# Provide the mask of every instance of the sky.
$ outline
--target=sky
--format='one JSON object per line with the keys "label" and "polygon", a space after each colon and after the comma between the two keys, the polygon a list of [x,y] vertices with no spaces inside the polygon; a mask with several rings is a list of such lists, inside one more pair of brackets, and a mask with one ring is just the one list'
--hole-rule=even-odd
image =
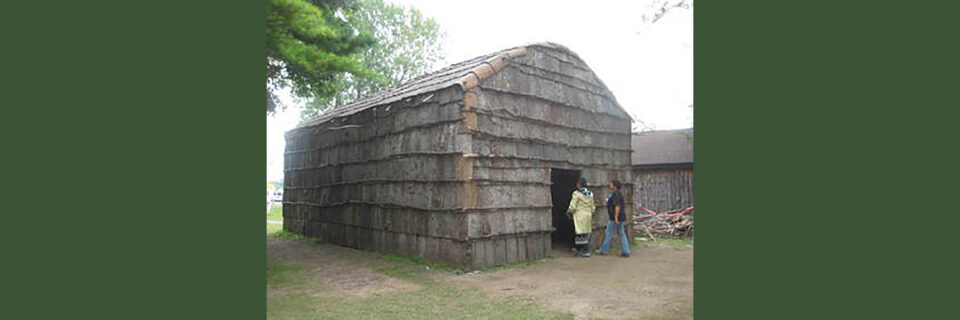
{"label": "sky", "polygon": [[[478,1],[422,0],[385,0],[398,5],[417,8],[424,15],[437,21],[445,35],[441,42],[447,57],[433,69],[478,56],[527,43],[548,41],[562,44],[578,54],[607,86],[625,109],[649,128],[659,130],[693,127],[693,111],[689,106],[693,104],[693,10],[678,9],[670,12],[654,24],[644,23],[641,18],[653,0],[617,1],[568,1],[496,0]],[[288,96],[281,95],[282,103],[294,106],[267,118],[267,177],[269,181],[283,179],[283,164],[284,132],[293,128],[300,121],[298,103]]]}

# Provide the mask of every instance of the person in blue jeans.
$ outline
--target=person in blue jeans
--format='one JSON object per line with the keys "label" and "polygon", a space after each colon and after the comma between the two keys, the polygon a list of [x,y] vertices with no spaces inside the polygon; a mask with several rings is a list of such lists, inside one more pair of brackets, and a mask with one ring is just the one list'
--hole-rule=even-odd
{"label": "person in blue jeans", "polygon": [[601,248],[597,249],[596,253],[603,255],[607,254],[609,251],[610,244],[615,233],[619,233],[621,246],[621,257],[630,257],[629,241],[625,231],[626,214],[625,213],[625,201],[621,191],[621,182],[614,178],[608,185],[608,189],[612,191],[611,195],[607,200],[606,204],[608,211],[609,218],[603,241]]}

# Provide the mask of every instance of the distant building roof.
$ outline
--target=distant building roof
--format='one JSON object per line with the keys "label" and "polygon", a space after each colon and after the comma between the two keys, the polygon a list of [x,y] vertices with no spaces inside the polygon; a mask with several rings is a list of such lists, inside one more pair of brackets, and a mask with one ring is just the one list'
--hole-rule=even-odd
{"label": "distant building roof", "polygon": [[694,163],[693,148],[693,129],[681,129],[679,130],[671,130],[634,133],[632,136],[632,150],[633,148],[632,161],[632,165],[656,165],[690,163]]}

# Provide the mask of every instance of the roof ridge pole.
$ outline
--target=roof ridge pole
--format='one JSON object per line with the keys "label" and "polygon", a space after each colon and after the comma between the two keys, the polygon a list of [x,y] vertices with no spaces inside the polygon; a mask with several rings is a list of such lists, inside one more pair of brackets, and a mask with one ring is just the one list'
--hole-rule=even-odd
{"label": "roof ridge pole", "polygon": [[477,86],[483,81],[500,71],[509,64],[508,58],[512,58],[524,55],[526,54],[526,47],[521,47],[516,49],[510,50],[493,56],[483,61],[478,65],[469,70],[466,75],[460,78],[458,82],[465,91]]}

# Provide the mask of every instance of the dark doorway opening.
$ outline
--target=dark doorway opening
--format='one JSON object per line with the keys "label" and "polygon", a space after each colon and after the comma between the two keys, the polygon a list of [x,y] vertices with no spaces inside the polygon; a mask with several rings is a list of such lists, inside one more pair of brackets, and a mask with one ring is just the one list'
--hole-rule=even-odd
{"label": "dark doorway opening", "polygon": [[552,245],[555,247],[573,247],[575,234],[573,224],[571,220],[566,214],[572,196],[572,192],[576,190],[576,183],[580,176],[580,170],[571,170],[551,168],[551,194],[553,207],[552,211],[554,232],[552,234]]}

